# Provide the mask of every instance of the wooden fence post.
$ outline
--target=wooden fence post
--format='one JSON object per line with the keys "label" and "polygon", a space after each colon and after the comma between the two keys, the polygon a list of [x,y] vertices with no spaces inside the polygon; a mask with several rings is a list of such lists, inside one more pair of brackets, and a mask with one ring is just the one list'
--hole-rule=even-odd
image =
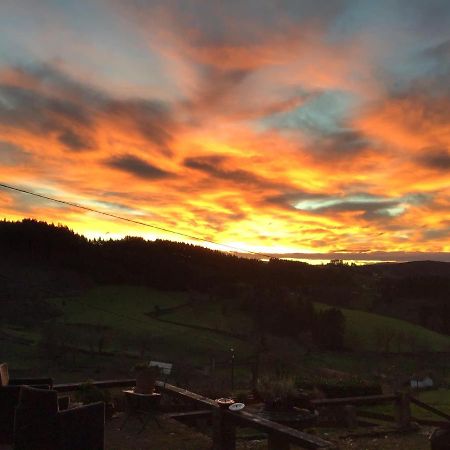
{"label": "wooden fence post", "polygon": [[405,430],[409,429],[411,425],[411,418],[410,399],[408,393],[400,392],[397,397],[395,404],[396,417],[398,426],[400,429]]}
{"label": "wooden fence post", "polygon": [[288,450],[290,449],[290,445],[288,441],[283,438],[284,437],[279,435],[272,433],[268,435],[268,450]]}
{"label": "wooden fence post", "polygon": [[236,450],[236,434],[235,425],[230,418],[227,418],[226,410],[220,408],[216,408],[213,412],[213,450]]}
{"label": "wooden fence post", "polygon": [[357,418],[356,407],[352,405],[345,405],[344,408],[345,419],[346,425],[349,428],[353,428],[357,426]]}

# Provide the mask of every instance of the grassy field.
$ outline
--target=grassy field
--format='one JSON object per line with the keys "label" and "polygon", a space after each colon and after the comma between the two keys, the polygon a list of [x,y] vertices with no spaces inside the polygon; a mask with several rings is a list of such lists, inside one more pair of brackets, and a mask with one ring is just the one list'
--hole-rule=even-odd
{"label": "grassy field", "polygon": [[[425,403],[432,406],[445,413],[450,414],[450,390],[445,388],[438,388],[440,389],[418,392],[413,392],[410,394]],[[423,420],[422,419],[438,421],[446,421],[439,416],[412,403],[411,404],[411,415],[413,419]],[[395,412],[393,404],[382,404],[384,405],[379,405],[361,408],[364,410],[371,411],[395,416]],[[371,421],[377,422],[376,420],[368,419]],[[386,424],[382,422],[378,422],[381,424]]]}
{"label": "grassy field", "polygon": [[[414,324],[398,319],[358,310],[341,308],[346,320],[346,326],[345,343],[347,348],[359,351],[383,351],[388,350],[394,352],[429,351],[450,351],[450,337],[435,332]],[[315,306],[319,309],[329,308],[329,306],[315,302]]]}
{"label": "grassy field", "polygon": [[[240,312],[220,302],[201,299],[187,305],[190,298],[188,293],[159,291],[143,287],[127,286],[105,286],[91,289],[79,296],[51,300],[63,313],[57,319],[70,343],[75,347],[92,352],[90,363],[88,356],[79,355],[77,365],[81,361],[87,366],[96,364],[96,359],[105,359],[96,351],[95,342],[100,334],[105,333],[103,351],[117,356],[115,364],[123,357],[132,357],[136,360],[143,359],[171,360],[190,364],[198,367],[207,366],[213,356],[218,361],[229,359],[229,350],[232,346],[239,358],[245,358],[253,352],[250,344],[213,331],[197,330],[157,320],[149,315],[158,307],[162,310],[182,305],[186,305],[160,317],[164,319],[234,333],[251,333],[252,328],[250,319]],[[302,370],[314,371],[318,367],[326,367],[362,375],[374,373],[387,372],[392,364],[402,368],[404,373],[413,373],[420,368],[416,358],[396,356],[396,362],[374,352],[385,350],[385,337],[392,335],[389,351],[411,351],[411,345],[415,344],[415,349],[444,350],[450,348],[450,338],[401,320],[355,310],[343,309],[346,320],[346,332],[345,341],[347,348],[359,352],[373,351],[373,355],[362,358],[356,353],[312,352],[300,358]],[[18,368],[34,365],[33,357],[38,358],[35,345],[40,337],[41,329],[14,328],[3,326],[2,330],[16,339],[9,339],[3,356]],[[284,346],[294,345],[290,352],[302,352],[297,343],[281,342]],[[326,304],[316,304],[316,308],[327,308]],[[122,364],[133,365],[132,361],[126,361]],[[280,355],[288,354],[280,350]]]}
{"label": "grassy field", "polygon": [[122,343],[126,341],[132,351],[133,345],[133,340],[137,342],[143,338],[149,340],[150,351],[162,357],[161,352],[162,347],[167,357],[186,358],[195,363],[207,363],[212,355],[227,354],[230,347],[237,348],[241,354],[248,354],[249,348],[244,342],[212,332],[191,329],[159,321],[149,316],[156,306],[162,309],[184,304],[187,300],[187,294],[176,292],[164,292],[142,287],[111,286],[95,288],[79,297],[60,299],[53,300],[63,312],[63,316],[58,319],[69,326],[90,326],[100,328],[106,328],[108,336],[107,350],[124,350]]}
{"label": "grassy field", "polygon": [[[184,305],[190,300],[187,293],[159,291],[143,287],[109,286],[95,288],[78,297],[54,300],[64,313],[60,320],[72,326],[90,325],[94,327],[107,327],[110,331],[106,349],[121,352],[125,351],[139,353],[133,342],[143,337],[150,338],[150,352],[154,358],[173,358],[177,360],[187,358],[196,364],[207,364],[211,356],[226,358],[230,347],[234,347],[241,358],[250,354],[251,348],[245,342],[212,332],[186,328],[156,320],[147,315],[155,310],[156,305],[161,309]],[[382,351],[386,349],[386,338],[390,336],[389,350],[394,352],[426,349],[436,351],[450,349],[450,338],[401,320],[356,310],[342,309],[346,319],[346,330],[345,341],[347,348],[360,352],[369,351]],[[251,332],[251,320],[239,311],[235,311],[219,302],[203,300],[162,315],[162,319],[227,331],[233,333]],[[376,371],[383,362],[377,357],[360,359],[351,354],[319,353],[314,352],[304,364],[308,366],[330,367],[351,372],[367,373]],[[406,371],[416,371],[416,362],[406,359],[400,363]],[[316,304],[316,308],[326,308],[326,305]],[[122,345],[130,340],[130,344]]]}
{"label": "grassy field", "polygon": [[241,312],[224,307],[224,303],[217,301],[208,302],[204,301],[190,305],[165,315],[164,318],[188,324],[197,325],[239,334],[250,334],[252,329],[252,322],[250,318]]}
{"label": "grassy field", "polygon": [[[345,344],[348,349],[359,351],[383,351],[387,350],[392,352],[431,351],[450,351],[450,337],[435,332],[414,324],[398,319],[358,310],[341,308],[346,320]],[[251,320],[241,313],[225,310],[221,303],[204,303],[198,306],[186,307],[164,316],[165,318],[185,323],[200,325],[217,329],[221,329],[232,332],[240,332],[251,329]],[[316,309],[326,309],[330,306],[315,302]]]}
{"label": "grassy field", "polygon": [[[192,350],[216,349],[220,352],[232,346],[242,346],[242,344],[219,334],[191,330],[152,319],[146,314],[153,312],[156,306],[162,309],[184,304],[188,301],[188,294],[177,292],[164,292],[143,287],[110,286],[94,288],[80,297],[54,300],[64,313],[62,320],[69,324],[86,324],[109,327],[119,335],[125,333],[150,333],[153,337],[166,339],[168,346],[172,342],[174,346],[180,345],[185,348],[189,345]],[[426,350],[433,351],[441,351],[450,350],[450,338],[406,321],[358,310],[342,309],[346,322],[345,343],[347,348],[358,351],[383,351],[402,352]],[[190,306],[186,306],[168,314],[164,314],[161,318],[193,325],[198,325],[234,333],[251,332],[251,320],[239,312],[224,308],[222,303],[204,301]],[[318,309],[327,308],[327,305],[316,303]]]}

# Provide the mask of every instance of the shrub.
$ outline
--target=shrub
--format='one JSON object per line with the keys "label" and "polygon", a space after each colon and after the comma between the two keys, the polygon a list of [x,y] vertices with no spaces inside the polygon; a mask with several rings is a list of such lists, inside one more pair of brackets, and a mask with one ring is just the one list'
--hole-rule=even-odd
{"label": "shrub", "polygon": [[101,389],[94,385],[92,381],[88,380],[80,385],[80,387],[76,394],[76,400],[84,404],[94,403],[101,401],[108,403],[111,401],[111,396],[108,390]]}
{"label": "shrub", "polygon": [[270,378],[266,377],[261,379],[258,384],[258,395],[262,398],[269,409],[285,409],[294,406],[298,394],[298,390],[295,384],[295,379],[290,377],[284,377]]}
{"label": "shrub", "polygon": [[340,378],[334,379],[320,378],[313,380],[301,379],[297,380],[296,385],[301,388],[306,389],[310,389],[317,388],[323,392],[328,398],[336,398],[361,396],[378,395],[382,394],[382,387],[377,383],[367,381],[358,377],[354,377],[344,379]]}

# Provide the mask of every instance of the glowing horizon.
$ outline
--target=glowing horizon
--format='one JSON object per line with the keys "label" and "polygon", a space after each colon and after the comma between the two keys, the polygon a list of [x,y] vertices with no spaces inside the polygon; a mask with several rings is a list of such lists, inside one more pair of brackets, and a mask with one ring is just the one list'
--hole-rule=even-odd
{"label": "glowing horizon", "polygon": [[[9,184],[245,250],[274,254],[367,254],[391,255],[433,255],[448,261],[450,245],[450,5],[441,0],[388,2],[261,0],[198,3],[194,0],[60,1],[7,0],[0,5],[0,25],[4,38],[0,44],[0,182]],[[128,235],[177,240],[176,237],[0,189],[0,218],[15,220],[30,218],[64,224],[86,236],[122,237]]]}

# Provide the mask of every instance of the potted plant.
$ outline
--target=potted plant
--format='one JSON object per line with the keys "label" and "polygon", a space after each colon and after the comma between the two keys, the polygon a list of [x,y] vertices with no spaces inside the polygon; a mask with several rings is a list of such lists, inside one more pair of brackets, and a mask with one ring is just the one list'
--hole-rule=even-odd
{"label": "potted plant", "polygon": [[298,394],[294,379],[287,377],[278,377],[276,378],[263,378],[259,381],[257,391],[259,397],[263,400],[266,410],[271,411],[287,411],[292,410],[296,403],[297,395]]}
{"label": "potted plant", "polygon": [[295,424],[295,428],[302,429],[312,426],[317,421],[318,413],[313,407],[307,394],[297,389],[294,379],[289,377],[279,377],[275,378],[270,378],[262,379],[258,386],[258,393],[260,397],[264,402],[264,407],[265,411],[261,412],[264,417],[282,423],[290,425]]}
{"label": "potted plant", "polygon": [[146,363],[139,363],[134,366],[133,371],[136,378],[136,383],[135,392],[145,394],[152,394],[155,389],[155,385],[157,380],[160,375],[160,369],[154,366],[150,366]]}
{"label": "potted plant", "polygon": [[114,406],[111,401],[111,395],[109,391],[105,389],[101,389],[94,385],[92,381],[88,380],[80,385],[79,389],[76,394],[76,400],[84,405],[97,402],[105,402],[105,416],[107,420],[111,419],[114,413]]}

